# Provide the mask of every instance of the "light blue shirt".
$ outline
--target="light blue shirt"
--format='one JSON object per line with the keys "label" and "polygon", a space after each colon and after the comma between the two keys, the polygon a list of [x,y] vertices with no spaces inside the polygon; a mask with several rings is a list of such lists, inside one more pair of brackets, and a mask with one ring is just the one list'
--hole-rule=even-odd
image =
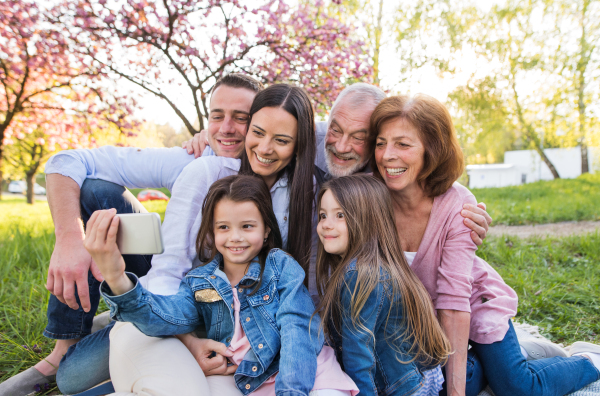
{"label": "light blue shirt", "polygon": [[[171,199],[167,207],[162,228],[165,250],[163,254],[153,256],[151,268],[147,275],[141,278],[142,285],[156,294],[169,295],[177,293],[179,285],[184,276],[192,267],[192,262],[196,254],[195,244],[201,221],[201,206],[210,186],[217,180],[238,173],[241,160],[216,156],[208,146],[200,158],[196,159],[185,150],[180,148],[160,149],[143,149],[106,146],[97,149],[69,150],[58,153],[49,160],[45,169],[46,174],[56,173],[72,178],[81,186],[86,178],[100,179],[133,188],[151,187],[156,188],[166,187],[171,191]],[[277,218],[285,249],[288,239],[289,195],[287,177],[281,177],[270,190],[275,214]]]}

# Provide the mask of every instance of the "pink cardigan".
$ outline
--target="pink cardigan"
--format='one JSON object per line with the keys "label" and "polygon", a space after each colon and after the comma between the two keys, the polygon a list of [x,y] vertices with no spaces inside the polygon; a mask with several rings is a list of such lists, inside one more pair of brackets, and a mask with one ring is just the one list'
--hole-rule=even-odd
{"label": "pink cardigan", "polygon": [[471,312],[470,333],[469,339],[479,343],[488,344],[502,340],[507,332],[509,319],[516,315],[518,299],[516,293],[504,282],[499,274],[487,263],[475,255],[477,248],[470,235],[470,229],[465,226],[460,213],[465,203],[476,205],[476,200],[470,190],[455,182],[452,187],[444,194],[435,198],[426,230],[411,267],[422,282],[429,293],[436,309],[446,309]]}

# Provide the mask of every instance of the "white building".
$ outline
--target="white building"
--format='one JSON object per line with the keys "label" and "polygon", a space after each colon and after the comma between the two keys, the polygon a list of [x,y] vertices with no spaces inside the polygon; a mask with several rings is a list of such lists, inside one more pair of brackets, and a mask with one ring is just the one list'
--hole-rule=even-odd
{"label": "white building", "polygon": [[[501,187],[534,182],[540,180],[552,180],[553,177],[549,169],[535,150],[505,151],[504,164],[468,165],[467,170],[469,177],[469,188]],[[581,151],[579,146],[574,148],[545,149],[544,152],[556,169],[561,178],[575,178],[581,175]],[[596,148],[588,148],[588,157],[589,167],[591,174],[600,169],[600,150]]]}

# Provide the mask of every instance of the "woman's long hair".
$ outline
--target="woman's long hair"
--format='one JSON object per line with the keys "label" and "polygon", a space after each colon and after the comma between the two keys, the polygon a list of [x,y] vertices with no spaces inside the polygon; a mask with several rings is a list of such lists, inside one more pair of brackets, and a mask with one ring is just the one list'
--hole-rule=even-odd
{"label": "woman's long hair", "polygon": [[253,202],[259,211],[266,228],[271,229],[258,255],[261,268],[260,275],[255,284],[240,287],[248,288],[254,286],[253,294],[259,287],[265,266],[267,255],[271,249],[282,247],[282,240],[276,217],[273,211],[270,193],[265,182],[260,178],[251,176],[233,175],[220,179],[212,184],[204,200],[202,210],[202,221],[196,241],[196,248],[200,261],[205,264],[213,260],[218,252],[214,243],[215,238],[214,231],[214,212],[217,204],[225,198],[237,203],[246,202]]}
{"label": "woman's long hair", "polygon": [[[290,163],[278,174],[279,179],[284,173],[288,176],[289,201],[289,220],[287,244],[287,251],[295,258],[306,272],[305,285],[307,285],[308,279],[311,244],[314,197],[313,179],[316,150],[316,143],[314,117],[313,109],[309,97],[303,89],[286,84],[276,84],[270,86],[257,94],[252,104],[249,114],[248,127],[254,114],[263,108],[267,107],[282,108],[297,119],[297,137],[294,155]],[[256,175],[250,165],[246,151],[244,150],[241,159],[240,175]]]}
{"label": "woman's long hair", "polygon": [[[323,245],[319,240],[317,258],[317,288],[321,301],[316,310],[320,314],[326,336],[331,339],[332,334],[327,324],[332,324],[339,333],[342,312],[349,314],[356,331],[371,333],[375,337],[373,330],[359,325],[360,314],[369,296],[379,283],[388,283],[385,288],[389,293],[386,297],[392,302],[388,314],[388,321],[393,308],[401,312],[405,330],[387,341],[396,351],[400,353],[399,343],[410,342],[410,348],[406,353],[421,363],[427,365],[435,365],[444,363],[451,351],[451,346],[435,316],[433,306],[429,294],[419,279],[410,268],[402,251],[395,224],[391,199],[385,184],[371,176],[362,174],[331,179],[322,186],[318,196],[318,208],[325,192],[330,191],[343,211],[348,231],[348,251],[341,255],[328,254],[324,249]],[[357,281],[354,290],[349,290],[352,296],[350,307],[342,307],[340,294],[347,265],[356,258]],[[397,296],[401,297],[402,305],[393,304]]]}

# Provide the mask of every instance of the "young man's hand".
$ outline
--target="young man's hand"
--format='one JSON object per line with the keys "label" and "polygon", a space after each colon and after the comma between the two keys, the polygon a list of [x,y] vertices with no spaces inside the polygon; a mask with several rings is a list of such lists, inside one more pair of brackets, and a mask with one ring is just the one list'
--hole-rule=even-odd
{"label": "young man's hand", "polygon": [[46,288],[53,294],[63,303],[68,305],[72,309],[78,309],[79,305],[76,300],[75,287],[76,285],[81,306],[85,312],[89,312],[91,305],[89,296],[88,275],[88,271],[91,271],[94,277],[99,281],[103,280],[101,273],[89,253],[84,247],[81,235],[71,237],[57,238],[56,244],[51,257],[48,273]]}
{"label": "young man's hand", "polygon": [[133,284],[129,278],[125,275],[125,263],[117,246],[116,240],[119,223],[119,219],[116,215],[116,209],[111,209],[107,210],[100,210],[93,213],[87,224],[87,230],[84,245],[97,265],[105,280],[115,295],[119,295],[125,293],[133,288]]}
{"label": "young man's hand", "polygon": [[206,129],[196,134],[189,140],[182,143],[182,148],[187,149],[188,154],[194,154],[194,157],[197,158],[201,157],[204,150],[208,145],[208,141],[206,137],[207,133]]}

